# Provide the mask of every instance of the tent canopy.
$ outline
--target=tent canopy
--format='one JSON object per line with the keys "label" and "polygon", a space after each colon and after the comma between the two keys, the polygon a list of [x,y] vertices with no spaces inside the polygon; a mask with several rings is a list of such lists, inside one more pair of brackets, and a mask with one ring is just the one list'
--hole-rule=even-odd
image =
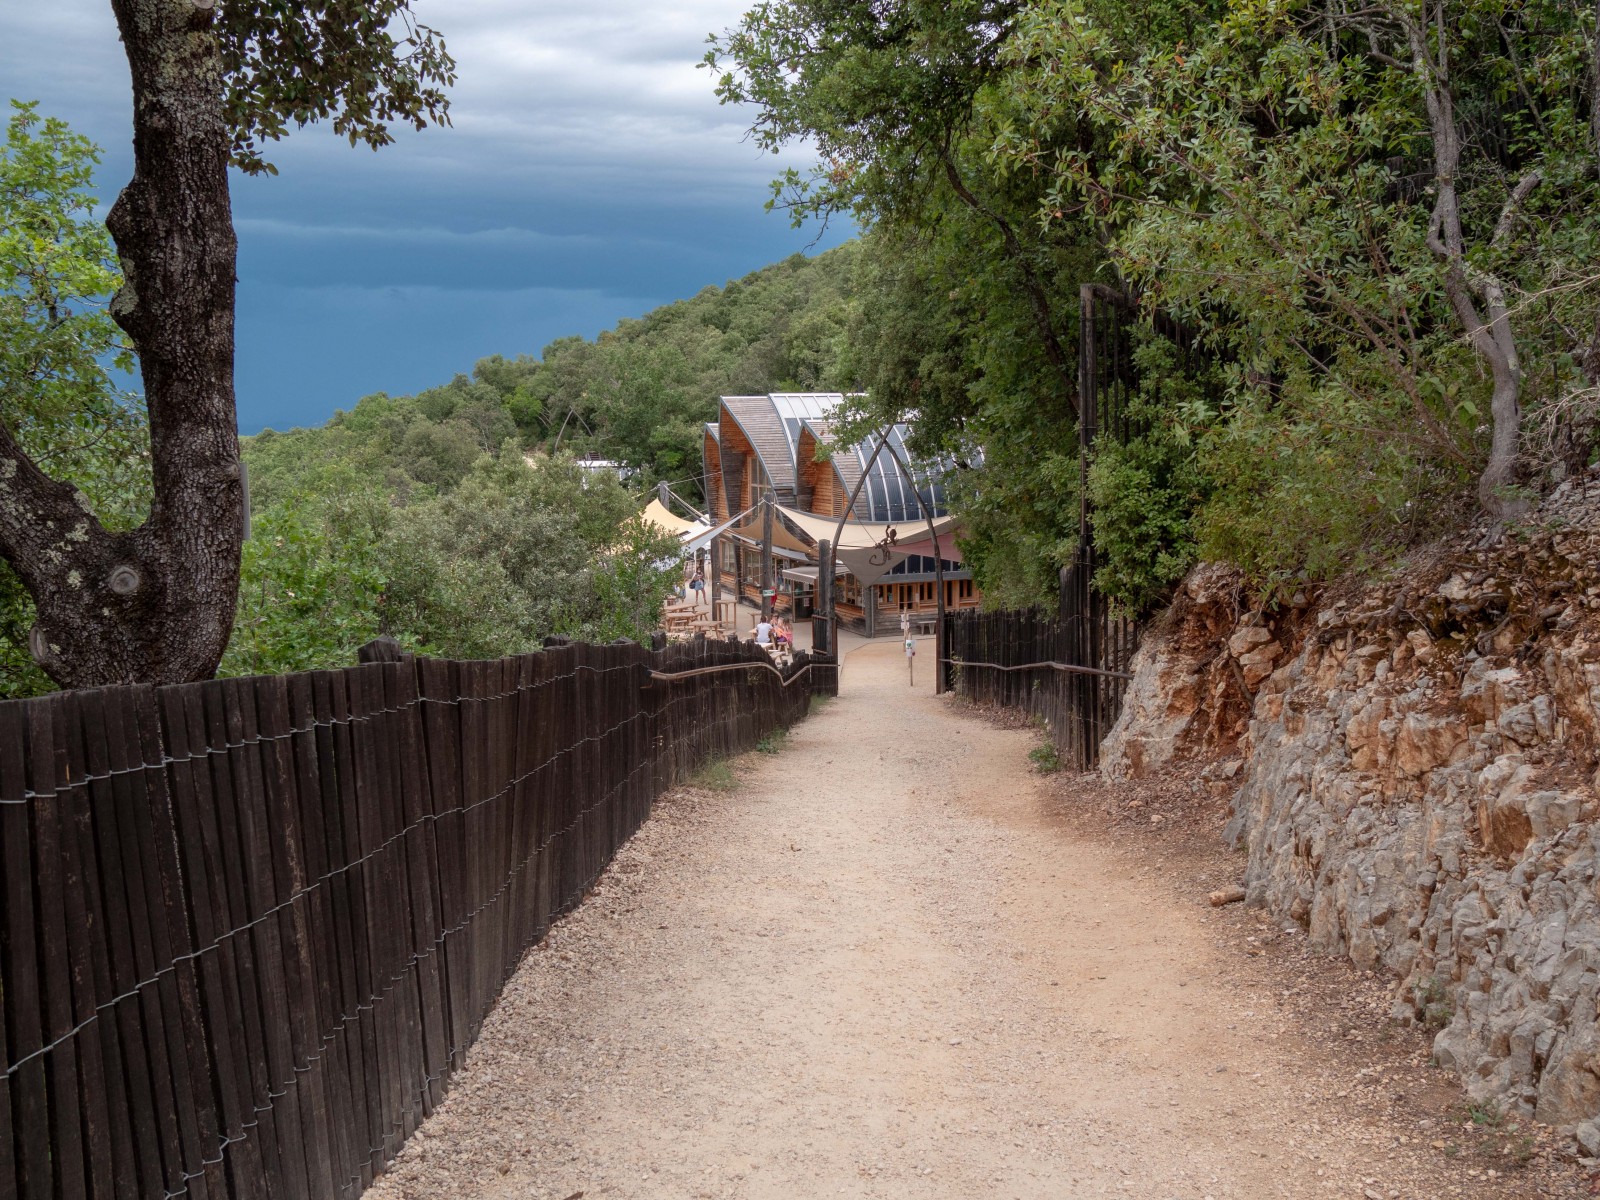
{"label": "tent canopy", "polygon": [[[953,538],[954,517],[936,517],[933,523],[934,537],[928,537],[926,520],[898,523],[845,521],[841,530],[837,519],[779,505],[778,511],[786,523],[802,534],[812,545],[839,537],[835,550],[836,557],[863,586],[876,583],[891,572],[913,553],[932,557],[936,554],[948,562],[959,562],[961,557]],[[882,546],[892,528],[897,540],[891,547]]]}
{"label": "tent canopy", "polygon": [[[890,529],[896,530],[897,544],[902,540],[908,543],[914,539],[930,545],[927,522],[924,518],[911,521],[890,523],[846,521],[838,535],[837,550],[875,550],[885,539]],[[822,540],[833,540],[840,524],[836,518],[825,516],[779,505],[777,510],[785,522],[801,534],[814,546]],[[946,560],[950,562],[957,553],[952,532],[956,522],[952,516],[934,518],[933,528]]]}
{"label": "tent canopy", "polygon": [[641,514],[644,521],[664,533],[681,539],[705,528],[703,523],[682,518],[672,512],[658,499],[652,499]]}
{"label": "tent canopy", "polygon": [[[780,520],[774,519],[772,524],[773,546],[775,552],[789,551],[788,557],[799,556],[802,560],[810,555],[812,547],[805,539],[786,528]],[[760,546],[764,529],[759,505],[750,509],[747,518],[732,530],[733,535],[747,542]]]}

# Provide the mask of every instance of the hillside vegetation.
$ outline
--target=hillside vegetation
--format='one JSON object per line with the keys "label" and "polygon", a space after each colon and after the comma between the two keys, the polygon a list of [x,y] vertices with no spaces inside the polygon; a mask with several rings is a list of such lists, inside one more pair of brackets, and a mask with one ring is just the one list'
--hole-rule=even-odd
{"label": "hillside vegetation", "polygon": [[812,258],[796,255],[760,271],[626,321],[590,340],[574,336],[554,341],[538,355],[491,356],[450,381],[410,396],[369,395],[319,428],[261,433],[247,442],[255,504],[270,504],[295,491],[318,490],[329,469],[344,462],[380,478],[403,499],[419,491],[448,491],[460,483],[480,455],[497,453],[509,441],[528,451],[592,452],[620,463],[641,486],[667,480],[691,499],[699,494],[701,423],[716,419],[718,395],[783,390],[813,390],[833,384],[848,316],[847,298],[857,246],[850,244]]}
{"label": "hillside vegetation", "polygon": [[[810,259],[798,256],[608,330],[596,339],[562,338],[537,356],[489,357],[446,383],[411,396],[369,395],[318,428],[263,432],[245,441],[255,527],[245,552],[238,622],[222,670],[231,673],[296,669],[350,662],[357,646],[382,631],[418,648],[459,657],[493,656],[531,649],[555,633],[597,640],[643,636],[654,627],[674,547],[635,521],[644,487],[664,479],[692,498],[698,494],[701,422],[714,418],[719,393],[820,387],[845,320],[844,293],[853,246]],[[618,461],[630,476],[627,487],[611,472],[582,469],[572,457],[587,451]]]}

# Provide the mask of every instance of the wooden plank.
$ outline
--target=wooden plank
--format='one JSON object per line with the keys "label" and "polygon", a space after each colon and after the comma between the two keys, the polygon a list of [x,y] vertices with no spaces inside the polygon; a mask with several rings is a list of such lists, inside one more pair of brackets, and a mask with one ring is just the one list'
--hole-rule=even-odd
{"label": "wooden plank", "polygon": [[398,1018],[402,1026],[404,1051],[402,1139],[415,1132],[429,1106],[425,991],[435,955],[429,953],[426,911],[431,908],[421,824],[420,763],[410,736],[410,723],[415,714],[415,669],[409,661],[386,664],[381,675],[385,713],[385,757],[390,765],[387,799],[393,836],[397,930],[398,970],[404,971],[392,994],[399,1009]]}
{"label": "wooden plank", "polygon": [[178,1104],[169,1057],[167,1023],[157,972],[170,965],[170,956],[163,962],[152,932],[158,919],[151,911],[161,894],[150,878],[156,870],[140,811],[146,804],[136,714],[130,692],[120,688],[107,693],[103,717],[107,754],[113,778],[112,805],[98,814],[106,820],[107,849],[115,839],[119,890],[108,880],[108,903],[125,908],[117,918],[116,942],[126,939],[125,953],[113,956],[119,965],[118,1005],[125,1059],[136,1077],[133,1103],[151,1108],[134,1127],[142,1187],[158,1181],[164,1190],[183,1174],[183,1149],[177,1117]]}
{"label": "wooden plank", "polygon": [[[267,1047],[266,1023],[258,980],[263,968],[257,963],[250,899],[243,859],[235,753],[230,749],[228,684],[216,681],[198,685],[186,698],[191,740],[207,747],[204,773],[195,777],[201,800],[200,814],[209,835],[215,837],[217,871],[213,888],[225,907],[218,943],[224,965],[223,984],[228,989],[237,1045],[248,1075],[240,1081],[245,1090],[243,1109],[247,1142],[259,1159],[263,1189],[269,1196],[280,1194],[283,1176],[277,1133],[278,1116],[269,1099],[272,1086]],[[242,1174],[243,1159],[230,1163],[231,1175]],[[208,782],[212,804],[204,805]],[[204,728],[196,729],[197,718]]]}
{"label": "wooden plank", "polygon": [[336,797],[331,780],[324,780],[318,711],[315,689],[326,672],[294,674],[286,678],[289,727],[296,732],[287,740],[293,756],[298,823],[302,831],[303,869],[308,882],[304,905],[307,944],[311,958],[313,1027],[318,1033],[315,1068],[302,1083],[303,1089],[317,1089],[329,1148],[326,1187],[337,1193],[353,1173],[348,1122],[350,1099],[345,1039],[335,991],[340,972],[336,943],[328,839],[328,801]]}
{"label": "wooden plank", "polygon": [[53,1046],[44,1060],[50,1084],[51,1156],[59,1194],[70,1196],[82,1195],[86,1188],[78,1082],[78,1052],[72,1001],[72,972],[68,955],[62,843],[72,837],[61,812],[67,800],[58,791],[67,781],[65,748],[58,734],[61,701],[53,697],[27,705],[28,781],[36,796],[33,806],[39,942],[39,969],[42,977],[44,1037]]}
{"label": "wooden plank", "polygon": [[[11,1100],[11,1068],[12,1062],[5,1010],[3,989],[0,989],[0,1200],[17,1200],[18,1184],[14,1146],[14,1125]],[[5,966],[3,956],[0,956],[0,977],[4,976]],[[3,821],[0,821],[0,846],[3,846]],[[3,849],[0,849],[0,867],[4,864]],[[3,793],[0,793],[0,807],[4,807]],[[0,943],[5,938],[0,930]]]}
{"label": "wooden plank", "polygon": [[[136,801],[133,816],[142,860],[154,986],[143,990],[147,1007],[159,1011],[163,1042],[151,1053],[158,1067],[165,1067],[172,1098],[171,1120],[178,1144],[178,1157],[167,1162],[165,1174],[169,1192],[185,1191],[194,1200],[209,1200],[208,1159],[214,1158],[217,1141],[216,1107],[210,1088],[212,1073],[199,1010],[188,915],[189,901],[177,855],[176,834],[166,773],[164,769],[145,769],[129,775]],[[130,763],[162,765],[164,753],[153,688],[142,686],[127,689],[126,755]]]}
{"label": "wooden plank", "polygon": [[369,678],[376,709],[372,730],[376,753],[376,810],[378,814],[383,894],[389,898],[382,912],[386,938],[382,1002],[394,1034],[393,1065],[396,1089],[393,1107],[388,1114],[384,1162],[391,1160],[418,1120],[422,1084],[420,1019],[416,1008],[415,965],[412,961],[412,923],[408,885],[408,838],[404,819],[400,760],[396,751],[398,714],[390,700],[392,675],[401,665],[386,663],[373,666]]}
{"label": "wooden plank", "polygon": [[[114,1124],[106,1077],[102,1028],[114,1029],[114,1023],[99,1021],[98,1004],[111,999],[108,971],[105,966],[98,875],[87,780],[90,772],[81,713],[81,693],[68,692],[60,695],[60,735],[65,746],[67,778],[76,782],[63,794],[62,864],[72,982],[74,1024],[83,1031],[75,1040],[80,1056],[80,1092],[78,1103],[82,1119],[89,1195],[106,1198],[114,1193],[116,1175],[113,1160]],[[98,741],[98,730],[88,735]]]}
{"label": "wooden plank", "polygon": [[414,661],[387,675],[389,707],[396,709],[397,754],[402,788],[402,818],[408,831],[406,847],[407,886],[412,921],[410,951],[417,958],[416,983],[422,1036],[420,1063],[425,1112],[431,1112],[443,1097],[442,1073],[448,1058],[447,1016],[438,940],[440,931],[436,834],[417,668]]}
{"label": "wooden plank", "polygon": [[520,957],[522,949],[538,938],[534,863],[537,841],[535,826],[535,781],[532,776],[535,765],[536,658],[530,654],[513,659],[511,677],[516,694],[513,702],[515,729],[510,768],[516,781],[511,814],[511,855],[516,875],[509,899],[512,955]]}
{"label": "wooden plank", "polygon": [[11,1105],[6,1135],[14,1140],[15,1191],[24,1200],[47,1200],[53,1196],[46,1069],[41,1050],[45,1044],[42,997],[40,993],[35,917],[32,803],[28,798],[26,704],[22,702],[0,703],[0,868],[0,882],[5,902],[0,917],[0,967],[6,982],[3,994],[6,1024],[12,1032]]}
{"label": "wooden plank", "polygon": [[321,761],[333,767],[337,792],[335,819],[328,822],[330,861],[340,864],[335,902],[341,951],[341,1008],[352,1095],[351,1134],[353,1150],[352,1188],[370,1186],[373,1176],[372,1150],[379,1142],[382,1120],[377,1036],[369,1005],[373,991],[366,899],[365,865],[362,861],[357,768],[356,729],[357,703],[353,695],[351,672],[341,671],[327,676],[332,756]]}
{"label": "wooden plank", "polygon": [[355,1116],[364,1106],[352,1082],[360,1067],[359,1045],[343,1016],[350,975],[348,909],[341,902],[345,880],[341,842],[338,783],[339,766],[334,756],[330,671],[301,673],[290,678],[290,720],[299,733],[294,739],[303,827],[306,832],[306,872],[319,881],[310,898],[316,956],[318,1025],[325,1033],[323,1084],[329,1115],[329,1134],[335,1187],[342,1188],[360,1174],[354,1135]]}
{"label": "wooden plank", "polygon": [[182,868],[191,898],[190,910],[201,1012],[215,1083],[215,1137],[219,1145],[206,1156],[221,1160],[207,1170],[212,1193],[250,1200],[264,1194],[250,1094],[250,1076],[240,1014],[241,1007],[231,941],[222,939],[230,928],[206,743],[201,686],[187,685],[159,689],[163,739],[171,760],[167,773],[172,792],[173,814]]}
{"label": "wooden plank", "polygon": [[468,1036],[467,973],[459,937],[444,935],[456,925],[464,911],[464,844],[461,808],[461,746],[459,688],[454,664],[442,660],[418,659],[417,664],[422,704],[422,731],[425,739],[430,801],[435,818],[431,825],[434,840],[438,903],[439,951],[445,1007],[446,1069],[453,1071]]}
{"label": "wooden plank", "polygon": [[296,1197],[311,1195],[310,1124],[298,1086],[305,1036],[297,1012],[300,975],[289,846],[294,832],[278,828],[283,807],[274,800],[275,743],[264,741],[258,688],[265,680],[226,679],[231,742],[240,747],[232,753],[238,797],[242,847],[261,990],[271,1091],[266,1100],[275,1109],[283,1192]]}
{"label": "wooden plank", "polygon": [[383,1002],[382,996],[393,967],[393,922],[386,917],[391,903],[383,844],[378,756],[374,719],[381,704],[381,688],[374,687],[373,666],[367,665],[346,671],[351,703],[351,732],[355,787],[356,845],[361,862],[356,870],[361,888],[366,974],[360,1020],[370,1028],[368,1162],[377,1169],[392,1155],[393,1121],[401,1106],[396,1025],[393,1006]]}
{"label": "wooden plank", "polygon": [[98,779],[90,794],[96,844],[105,942],[103,964],[106,980],[99,1024],[115,1031],[102,1039],[102,1051],[109,1065],[107,1085],[115,1088],[114,1107],[128,1119],[115,1133],[126,1141],[113,1143],[120,1186],[163,1187],[161,1136],[155,1111],[159,1101],[155,1091],[139,985],[142,979],[134,950],[133,920],[135,907],[130,901],[127,859],[138,852],[128,836],[124,815],[130,804],[132,783],[125,765],[125,745],[120,734],[127,714],[117,691],[93,690],[79,695],[81,721],[94,734],[85,741],[86,765]]}
{"label": "wooden plank", "polygon": [[282,1090],[292,1091],[299,1113],[308,1195],[331,1200],[335,1193],[328,1135],[328,1113],[321,1084],[322,1032],[319,1027],[307,899],[308,877],[294,758],[286,676],[270,676],[250,680],[261,744],[259,752],[266,828],[272,830],[271,845],[276,903],[282,906],[279,915],[284,986],[288,1004],[291,1072],[283,1077]]}

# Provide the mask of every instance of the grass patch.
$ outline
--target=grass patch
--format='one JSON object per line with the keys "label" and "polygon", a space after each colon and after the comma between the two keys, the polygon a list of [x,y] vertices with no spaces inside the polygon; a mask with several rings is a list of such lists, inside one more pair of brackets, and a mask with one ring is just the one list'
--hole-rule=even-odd
{"label": "grass patch", "polygon": [[1491,1100],[1480,1103],[1474,1103],[1467,1106],[1467,1115],[1473,1124],[1480,1127],[1498,1128],[1504,1120],[1504,1114],[1497,1102]]}
{"label": "grass patch", "polygon": [[737,785],[737,780],[727,761],[719,759],[708,763],[698,771],[691,781],[694,786],[714,792],[725,792],[733,790]]}
{"label": "grass patch", "polygon": [[825,694],[815,693],[810,698],[808,716],[814,716],[821,712],[835,698]]}
{"label": "grass patch", "polygon": [[765,754],[775,755],[781,752],[786,746],[788,731],[784,729],[775,729],[762,737],[756,744],[755,751]]}
{"label": "grass patch", "polygon": [[1053,742],[1046,741],[1029,751],[1029,759],[1034,765],[1036,771],[1041,774],[1052,774],[1062,770],[1063,763]]}

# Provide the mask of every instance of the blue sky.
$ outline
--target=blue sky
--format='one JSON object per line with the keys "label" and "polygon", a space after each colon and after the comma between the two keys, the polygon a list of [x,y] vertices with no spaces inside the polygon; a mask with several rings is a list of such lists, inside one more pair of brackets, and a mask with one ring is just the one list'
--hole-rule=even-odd
{"label": "blue sky", "polygon": [[[665,5],[622,0],[416,0],[417,15],[444,31],[461,79],[452,92],[454,128],[404,134],[380,153],[351,148],[324,127],[310,127],[269,148],[277,178],[234,178],[233,204],[240,240],[237,387],[241,432],[319,422],[371,391],[410,392],[447,379],[489,353],[536,353],[560,335],[593,335],[623,318],[731,279],[810,245],[816,230],[794,231],[783,214],[763,212],[768,182],[784,165],[805,163],[761,154],[742,138],[749,114],[717,106],[708,72],[696,69],[707,33],[738,21],[741,0],[683,0]],[[5,0],[0,5],[0,97],[40,100],[46,113],[67,119],[106,149],[100,184],[108,201],[131,171],[129,83],[108,0]]]}

